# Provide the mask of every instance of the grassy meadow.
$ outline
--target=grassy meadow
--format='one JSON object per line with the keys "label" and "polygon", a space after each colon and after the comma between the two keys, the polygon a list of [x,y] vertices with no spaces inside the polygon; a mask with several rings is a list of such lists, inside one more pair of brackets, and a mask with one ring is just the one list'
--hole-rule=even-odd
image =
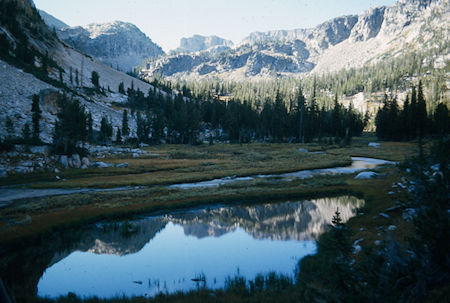
{"label": "grassy meadow", "polygon": [[[100,160],[117,164],[125,162],[129,164],[127,168],[110,168],[68,169],[57,174],[64,180],[29,183],[26,187],[41,189],[50,188],[77,188],[81,187],[110,188],[125,186],[140,186],[137,188],[124,191],[87,193],[18,200],[0,210],[0,242],[7,242],[24,239],[65,227],[88,223],[103,218],[124,217],[140,213],[162,212],[175,209],[203,205],[222,203],[254,202],[296,199],[351,192],[360,195],[373,195],[372,199],[380,201],[377,206],[384,207],[391,203],[389,197],[382,197],[397,177],[396,168],[382,168],[388,171],[385,178],[374,180],[353,180],[354,175],[324,176],[288,182],[278,182],[272,179],[257,179],[236,182],[212,188],[178,189],[166,187],[171,184],[194,182],[230,176],[248,176],[262,174],[274,174],[309,169],[345,166],[351,164],[351,156],[363,156],[398,161],[417,154],[417,147],[412,143],[383,142],[379,148],[369,147],[368,143],[374,138],[364,137],[354,139],[351,146],[341,147],[336,145],[306,144],[265,144],[259,143],[239,145],[229,144],[221,144],[194,146],[178,145],[164,145],[147,147],[146,149],[157,156],[135,159],[124,155]],[[31,174],[21,178],[23,184],[37,176]],[[300,152],[299,147],[312,152],[326,152],[321,154]],[[378,207],[368,205],[377,211]]]}

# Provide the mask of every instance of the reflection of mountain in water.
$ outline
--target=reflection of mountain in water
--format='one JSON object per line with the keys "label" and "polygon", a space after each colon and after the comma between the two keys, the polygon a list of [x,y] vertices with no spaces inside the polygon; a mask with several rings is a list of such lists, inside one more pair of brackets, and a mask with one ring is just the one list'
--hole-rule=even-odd
{"label": "reflection of mountain in water", "polygon": [[19,286],[23,293],[35,295],[37,293],[36,286],[45,269],[56,263],[75,251],[84,251],[99,254],[108,254],[123,255],[138,252],[162,230],[168,222],[182,225],[186,234],[200,238],[208,236],[218,237],[240,227],[257,239],[290,240],[312,240],[326,229],[334,213],[338,207],[344,222],[354,215],[357,208],[362,206],[365,201],[346,196],[334,198],[326,198],[308,201],[265,204],[247,206],[223,207],[210,210],[198,210],[189,212],[169,214],[163,217],[152,217],[129,222],[91,225],[86,228],[61,232],[36,246],[32,246],[14,251],[10,251],[5,258],[0,258],[0,270],[3,274],[4,283],[10,288]]}
{"label": "reflection of mountain in water", "polygon": [[129,222],[125,222],[108,224],[98,224],[86,229],[81,236],[81,240],[70,249],[55,254],[50,264],[54,264],[61,260],[74,251],[84,251],[97,254],[124,255],[140,251],[156,234],[164,228],[167,223],[157,216],[152,218]]}
{"label": "reflection of mountain in water", "polygon": [[312,240],[325,231],[330,223],[334,213],[338,208],[344,221],[355,215],[356,209],[364,205],[364,201],[351,196],[333,197],[308,201],[265,204],[249,206],[224,207],[211,210],[202,210],[181,214],[176,214],[165,217],[170,221],[180,224],[184,227],[185,234],[201,238],[209,236],[219,237],[240,227],[257,239],[286,240]]}

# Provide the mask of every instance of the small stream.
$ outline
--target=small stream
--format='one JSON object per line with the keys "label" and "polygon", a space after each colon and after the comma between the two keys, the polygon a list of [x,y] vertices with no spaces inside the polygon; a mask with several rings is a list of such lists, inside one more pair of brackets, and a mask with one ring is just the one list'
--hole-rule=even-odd
{"label": "small stream", "polygon": [[[322,175],[350,174],[369,169],[373,169],[383,165],[394,165],[398,163],[380,159],[360,157],[352,157],[352,165],[345,167],[340,167],[320,169],[304,170],[282,174],[275,174],[259,175],[244,177],[226,177],[212,180],[190,183],[186,183],[169,185],[168,187],[174,189],[185,189],[200,188],[215,187],[239,181],[248,181],[260,178],[268,178],[288,181],[296,179],[300,179],[311,178],[315,176]],[[67,195],[81,193],[105,192],[114,191],[123,191],[139,189],[144,187],[131,187],[101,188],[84,188],[62,189],[40,189],[20,188],[16,186],[4,187],[0,189],[0,207],[4,207],[14,201],[22,199],[62,195]]]}
{"label": "small stream", "polygon": [[228,177],[206,181],[170,185],[169,188],[188,189],[206,187],[214,187],[239,181],[247,181],[262,178],[269,178],[289,181],[295,179],[300,179],[311,178],[315,176],[324,175],[351,174],[365,170],[377,168],[378,166],[385,165],[394,165],[398,163],[395,162],[379,159],[360,157],[352,157],[352,165],[345,167],[340,167],[320,169],[303,170],[295,172],[280,174],[276,174],[258,175],[246,177]]}

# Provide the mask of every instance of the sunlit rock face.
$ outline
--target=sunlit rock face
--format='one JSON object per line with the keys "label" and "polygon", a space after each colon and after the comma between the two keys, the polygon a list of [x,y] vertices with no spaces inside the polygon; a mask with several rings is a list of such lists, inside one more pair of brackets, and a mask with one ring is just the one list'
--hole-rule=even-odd
{"label": "sunlit rock face", "polygon": [[172,215],[168,217],[169,220],[182,225],[186,234],[201,238],[211,236],[217,237],[235,230],[240,227],[257,239],[284,240],[312,240],[322,233],[328,228],[333,216],[338,209],[344,222],[356,214],[356,210],[364,205],[364,201],[351,196],[344,196],[337,198],[326,198],[308,201],[296,202],[288,202],[277,204],[266,204],[254,206],[225,207],[212,210],[206,210],[183,214],[182,216]]}
{"label": "sunlit rock face", "polygon": [[188,38],[182,38],[180,41],[180,46],[175,51],[182,52],[194,52],[207,50],[219,46],[228,47],[228,48],[233,46],[233,42],[222,38],[217,36],[207,36],[195,35]]}
{"label": "sunlit rock face", "polygon": [[163,54],[161,47],[156,44],[133,24],[119,21],[99,24],[95,23],[84,26],[62,28],[57,32],[60,38],[77,49],[87,54],[95,57],[111,67],[127,72],[138,66],[146,59],[152,57],[156,57]]}

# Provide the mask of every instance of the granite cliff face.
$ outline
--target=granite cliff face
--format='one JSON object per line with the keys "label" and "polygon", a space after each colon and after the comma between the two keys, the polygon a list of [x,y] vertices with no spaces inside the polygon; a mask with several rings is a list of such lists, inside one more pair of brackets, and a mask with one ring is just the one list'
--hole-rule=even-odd
{"label": "granite cliff face", "polygon": [[[399,0],[395,5],[388,7],[382,6],[369,9],[359,15],[342,16],[328,21],[309,29],[279,30],[252,33],[236,46],[219,53],[215,52],[201,51],[194,54],[172,54],[148,63],[142,73],[145,77],[157,74],[172,77],[200,78],[205,77],[236,78],[278,76],[295,76],[299,74],[328,72],[351,67],[359,67],[367,63],[375,63],[381,60],[410,52],[427,50],[435,47],[449,36],[450,20],[449,0]],[[445,47],[444,52],[449,52]]]}
{"label": "granite cliff face", "polygon": [[68,44],[81,51],[98,59],[104,63],[125,72],[130,71],[135,67],[142,63],[146,58],[158,56],[164,54],[163,50],[133,24],[119,21],[115,21],[110,23],[98,24],[94,23],[81,27],[76,27],[62,28],[58,33],[59,37]]}
{"label": "granite cliff face", "polygon": [[188,38],[182,38],[180,42],[180,46],[177,48],[176,52],[195,52],[207,50],[216,47],[220,45],[222,50],[233,46],[233,42],[229,40],[224,39],[217,36],[207,36],[195,35]]}

